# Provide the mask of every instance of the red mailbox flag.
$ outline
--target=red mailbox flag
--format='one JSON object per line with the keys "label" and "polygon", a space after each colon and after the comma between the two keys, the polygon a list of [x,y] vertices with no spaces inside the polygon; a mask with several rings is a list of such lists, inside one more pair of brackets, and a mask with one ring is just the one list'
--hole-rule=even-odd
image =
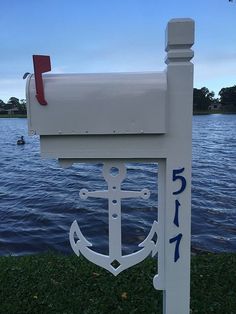
{"label": "red mailbox flag", "polygon": [[38,101],[41,105],[47,105],[47,101],[45,100],[43,83],[42,74],[43,73],[51,71],[51,67],[50,56],[37,55],[33,55],[33,61],[35,78],[36,92],[36,97]]}

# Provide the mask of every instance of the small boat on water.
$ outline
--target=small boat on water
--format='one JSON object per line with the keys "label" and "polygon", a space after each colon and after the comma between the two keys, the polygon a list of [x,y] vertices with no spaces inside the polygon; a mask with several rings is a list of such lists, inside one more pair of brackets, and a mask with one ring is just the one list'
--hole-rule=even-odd
{"label": "small boat on water", "polygon": [[24,145],[25,143],[24,136],[21,136],[21,139],[17,140],[17,145]]}

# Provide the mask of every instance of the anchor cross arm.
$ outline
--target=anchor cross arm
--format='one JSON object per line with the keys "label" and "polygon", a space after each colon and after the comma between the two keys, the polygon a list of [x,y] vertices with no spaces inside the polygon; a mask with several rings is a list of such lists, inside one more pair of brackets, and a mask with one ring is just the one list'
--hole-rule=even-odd
{"label": "anchor cross arm", "polygon": [[81,199],[85,200],[89,197],[98,198],[108,198],[108,191],[89,191],[86,189],[81,189],[79,195]]}
{"label": "anchor cross arm", "polygon": [[144,199],[148,199],[150,196],[150,191],[147,189],[143,189],[140,191],[121,191],[121,198],[136,198],[140,197]]}

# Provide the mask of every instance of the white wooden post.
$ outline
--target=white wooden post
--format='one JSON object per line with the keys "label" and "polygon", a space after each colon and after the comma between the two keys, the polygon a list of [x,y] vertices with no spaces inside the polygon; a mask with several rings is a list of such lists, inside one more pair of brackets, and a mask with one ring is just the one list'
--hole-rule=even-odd
{"label": "white wooden post", "polygon": [[[190,290],[190,245],[191,235],[190,231],[191,225],[191,176],[192,136],[192,107],[193,85],[193,66],[190,61],[193,56],[193,51],[190,49],[194,42],[194,22],[189,19],[173,19],[168,24],[166,34],[166,46],[167,56],[166,60],[167,68],[167,122],[168,144],[167,157],[164,161],[160,163],[160,171],[161,177],[159,181],[159,185],[164,185],[161,189],[162,193],[160,202],[164,203],[164,214],[165,218],[164,239],[165,243],[164,252],[164,314],[185,314],[189,313]],[[154,286],[158,289],[158,277],[154,277]]]}

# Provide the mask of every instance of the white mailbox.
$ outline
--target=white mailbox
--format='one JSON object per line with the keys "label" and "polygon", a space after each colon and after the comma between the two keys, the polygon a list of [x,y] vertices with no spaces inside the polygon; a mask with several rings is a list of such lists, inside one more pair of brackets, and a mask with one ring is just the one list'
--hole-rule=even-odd
{"label": "white mailbox", "polygon": [[86,135],[117,134],[156,134],[165,133],[165,121],[166,73],[102,73],[100,74],[48,74],[43,77],[44,92],[47,105],[40,105],[36,97],[35,76],[31,75],[28,80],[27,87],[27,98],[29,101],[29,123],[31,131],[41,135]]}
{"label": "white mailbox", "polygon": [[[26,91],[29,128],[30,134],[40,134],[41,156],[57,158],[62,166],[68,166],[76,162],[88,162],[99,161],[103,163],[103,176],[107,183],[107,191],[90,191],[81,188],[80,197],[85,200],[90,197],[108,198],[109,232],[109,255],[100,254],[91,249],[92,244],[83,235],[76,220],[72,223],[70,231],[70,241],[72,248],[77,255],[82,254],[89,260],[106,269],[115,275],[141,261],[151,253],[154,257],[158,251],[158,273],[153,280],[155,289],[164,290],[164,314],[189,314],[190,286],[190,237],[191,215],[191,163],[193,76],[193,65],[191,61],[193,54],[191,48],[194,42],[194,22],[190,19],[173,19],[168,24],[166,32],[166,68],[163,72],[137,73],[71,74],[66,75],[42,74],[51,70],[49,56],[34,56],[34,74],[28,77]],[[149,190],[133,191],[122,190],[121,184],[126,175],[125,163],[131,161],[158,162],[158,214],[147,237],[139,246],[141,250],[123,257],[121,245],[121,199],[140,197],[146,200],[150,195]],[[112,168],[116,169],[116,174],[112,174]]]}

